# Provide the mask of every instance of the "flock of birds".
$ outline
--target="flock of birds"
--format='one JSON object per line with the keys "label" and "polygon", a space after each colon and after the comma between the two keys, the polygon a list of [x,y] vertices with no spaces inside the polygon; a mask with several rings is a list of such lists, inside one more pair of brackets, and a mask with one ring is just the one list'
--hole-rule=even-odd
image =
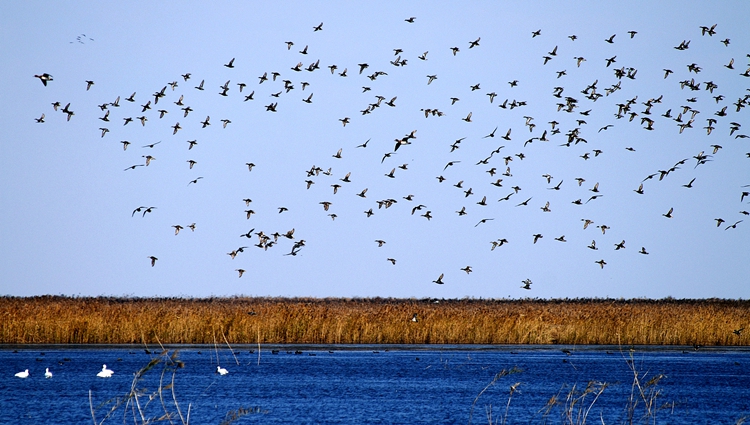
{"label": "flock of birds", "polygon": [[[102,370],[95,375],[100,378],[110,378],[114,373],[112,370],[107,368],[106,364],[102,366]],[[15,377],[24,379],[30,376],[29,368],[15,374]],[[48,379],[53,377],[53,373],[51,372],[49,368],[46,368],[44,375],[45,378]]]}
{"label": "flock of birds", "polygon": [[[750,101],[750,93],[723,93],[716,82],[699,80],[704,64],[686,63],[679,69],[663,69],[663,79],[683,90],[687,99],[644,98],[637,96],[612,104],[602,105],[602,98],[614,99],[619,91],[648,72],[631,67],[617,67],[619,57],[589,58],[578,55],[569,65],[575,68],[552,71],[560,79],[591,62],[601,62],[602,76],[575,91],[560,85],[551,89],[549,110],[566,117],[542,122],[529,114],[523,116],[523,128],[498,126],[477,139],[505,143],[493,149],[475,163],[464,158],[451,160],[436,170],[434,190],[442,190],[453,169],[464,166],[485,167],[487,182],[458,180],[450,185],[463,193],[461,199],[479,207],[461,204],[452,212],[460,217],[496,210],[491,204],[527,208],[543,194],[537,193],[523,196],[522,182],[513,179],[512,167],[523,167],[529,156],[520,150],[532,144],[549,143],[566,148],[588,145],[590,139],[603,137],[615,125],[639,125],[646,131],[672,127],[674,134],[704,130],[708,136],[717,133],[728,134],[730,140],[748,139],[738,118]],[[411,61],[429,64],[433,55],[459,56],[465,52],[464,47],[447,45],[442,53],[425,52],[410,59],[402,49],[394,48],[391,63],[321,64],[319,59],[302,61],[315,50],[312,43],[298,49],[299,60],[294,60],[286,71],[269,71],[257,76],[254,82],[238,82],[233,78],[221,84],[196,79],[189,71],[146,96],[140,91],[99,104],[100,138],[109,138],[121,127],[131,125],[145,127],[152,122],[174,117],[171,134],[176,140],[184,127],[232,126],[230,118],[217,119],[209,113],[198,115],[191,106],[192,92],[210,90],[223,97],[237,96],[243,103],[270,97],[262,109],[271,114],[283,114],[291,91],[305,92],[297,101],[313,105],[315,85],[299,77],[314,72],[330,73],[331,78],[357,78],[363,81],[362,93],[375,92],[378,78],[389,78]],[[351,171],[338,174],[332,167],[312,165],[298,183],[308,191],[326,185],[326,195],[319,188],[319,209],[334,221],[338,216],[333,199],[353,195],[369,200],[368,187],[362,187],[352,192],[347,190],[354,180]],[[253,228],[236,234],[248,242],[226,252],[232,260],[252,247],[266,251],[284,243],[289,244],[283,255],[296,256],[306,247],[307,241],[295,233],[295,228],[270,231]],[[596,181],[577,176],[573,183],[546,173],[540,176],[548,185],[546,193],[575,192],[570,203],[579,206],[599,202],[606,190]],[[706,144],[705,149],[647,175],[632,191],[639,196],[645,194],[649,183],[662,181],[680,169],[696,169],[712,162],[722,149],[719,143]],[[410,203],[405,213],[429,221],[445,212],[421,204],[413,193],[379,199],[362,212],[368,218],[399,203]],[[456,88],[456,96],[444,100],[442,104],[418,110],[427,119],[447,118],[472,124],[473,111],[460,115],[445,110],[461,103],[460,93],[482,92],[483,87],[477,82],[469,87]],[[393,148],[375,156],[381,164],[392,161],[417,142],[418,130],[412,130],[388,143]],[[399,97],[377,94],[369,104],[359,111],[360,120],[383,109],[397,108]],[[529,102],[510,98],[502,100],[495,90],[486,93],[486,104],[500,111],[529,108]],[[587,128],[587,118],[595,114],[594,105],[599,109],[611,108],[611,122],[592,131]],[[539,55],[542,66],[559,62],[563,50],[576,49],[574,44],[570,48],[556,45]],[[740,208],[738,217],[714,219],[716,226],[728,231],[736,229],[750,213]],[[581,220],[583,231],[593,226],[601,231],[602,238],[618,231],[584,216]],[[67,122],[76,117],[71,103],[54,101],[51,110],[62,114]],[[124,168],[125,172],[147,168],[158,161],[156,154],[140,154],[142,161]],[[729,78],[750,77],[750,65],[743,71],[735,70],[735,58],[723,64]],[[158,210],[157,206],[140,205],[132,210],[131,217],[145,218]],[[246,209],[236,211],[250,221],[257,212],[250,197],[241,200]],[[409,164],[387,166],[386,178],[393,179],[409,170]],[[614,252],[628,249],[632,244],[619,234],[608,249]],[[638,37],[638,31],[629,31],[626,36],[611,35],[600,42],[610,44]],[[453,154],[471,140],[463,136],[444,147]],[[594,148],[580,155],[581,160],[588,161],[603,155],[604,148]],[[697,36],[712,37],[718,33],[717,25],[699,27]],[[441,82],[440,73],[428,73],[422,84],[433,87]],[[197,223],[171,225],[176,236],[186,229],[196,233]],[[349,147],[329,153],[336,165],[343,163]],[[195,139],[183,141],[185,153],[200,151],[200,143]],[[502,237],[487,242],[489,251],[499,249],[510,242]],[[482,48],[483,38],[467,41],[465,49],[475,51]],[[232,58],[222,65],[229,71],[241,66],[242,59]],[[55,82],[51,73],[34,75],[46,86]],[[736,193],[741,204],[750,196],[749,184]],[[550,236],[535,232],[529,235],[529,243],[535,244]],[[337,123],[345,128],[356,123],[356,118],[342,116]],[[188,157],[184,162],[189,170],[200,169],[200,161]],[[92,91],[97,88],[94,80],[81,81],[81,90]],[[594,237],[587,247],[593,252],[606,249]],[[486,225],[497,218],[484,215],[470,226]],[[288,40],[279,47],[294,54],[298,44]],[[537,208],[549,214],[556,206],[542,200]],[[248,172],[265,165],[238,161],[237,166],[247,167]],[[673,48],[682,51],[690,49],[691,40],[682,40]],[[490,188],[510,188],[500,196],[485,194]],[[606,268],[605,254],[593,261],[593,267]],[[201,184],[202,175],[183,182],[188,187]],[[160,141],[141,146],[151,153],[158,150]],[[679,212],[671,208],[660,213],[665,219],[670,219]],[[513,91],[526,82],[515,79],[507,83]],[[120,140],[122,151],[132,150],[132,141]],[[147,264],[154,268],[160,258],[150,253]],[[531,39],[544,38],[541,29],[529,32]],[[446,273],[442,272],[432,283],[444,285]],[[351,149],[368,149],[370,138]],[[531,290],[532,280],[523,279],[521,288]],[[555,242],[566,243],[566,235],[553,235]],[[289,208],[279,205],[274,214],[285,214]],[[457,270],[470,274],[474,267],[467,265]],[[241,279],[247,270],[238,266],[235,271]],[[312,27],[313,33],[325,30],[321,23]],[[697,178],[693,178],[682,187],[690,190]],[[644,245],[634,252],[650,255]],[[386,245],[385,239],[375,239],[378,248]],[[395,266],[398,259],[387,256],[386,261]],[[416,16],[405,19],[407,24],[415,24]],[[43,112],[36,122],[44,123],[47,118]],[[570,34],[568,43],[575,43],[577,36]],[[727,47],[731,40],[727,38],[720,42]],[[627,146],[625,151],[636,152],[635,147]],[[568,129],[560,121],[571,121]],[[520,149],[515,153],[507,153],[507,149]]]}
{"label": "flock of birds", "polygon": [[[100,378],[109,378],[113,376],[114,372],[113,370],[107,368],[106,364],[102,365],[102,370],[95,375]],[[29,369],[24,369],[26,370],[16,373],[14,376],[18,378],[25,379],[30,377]],[[216,373],[223,376],[229,373],[227,369],[217,365],[217,369]],[[47,367],[43,376],[47,379],[52,378],[54,374]]]}

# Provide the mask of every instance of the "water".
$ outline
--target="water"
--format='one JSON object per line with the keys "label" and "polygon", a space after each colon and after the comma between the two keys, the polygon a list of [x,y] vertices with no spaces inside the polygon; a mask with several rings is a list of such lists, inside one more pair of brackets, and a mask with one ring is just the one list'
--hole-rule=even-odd
{"label": "water", "polygon": [[[546,403],[557,394],[558,402],[546,417],[548,423],[564,423],[563,412],[570,411],[576,424],[594,399],[595,393],[589,393],[572,408],[566,408],[566,398],[575,385],[572,397],[579,397],[590,382],[608,384],[587,414],[587,423],[626,423],[634,374],[629,365],[630,352],[594,347],[363,346],[351,347],[312,346],[280,347],[277,355],[264,346],[258,363],[257,347],[242,346],[233,349],[195,346],[180,348],[178,357],[186,366],[176,370],[174,391],[183,416],[190,412],[191,424],[220,424],[229,412],[244,408],[246,413],[235,424],[470,424],[488,424],[488,411],[498,423],[543,423]],[[136,372],[158,355],[139,348],[7,347],[0,349],[0,424],[93,424],[89,400],[91,394],[97,420],[102,421],[113,404],[106,402],[129,393]],[[644,378],[642,384],[661,374],[666,375],[651,389],[660,392],[654,404],[656,424],[733,424],[744,417],[750,418],[750,349],[686,349],[670,347],[649,347],[632,351],[633,365]],[[158,389],[164,362],[145,373],[137,387],[152,392]],[[104,423],[133,423],[133,404],[119,407]],[[148,394],[138,398],[148,417],[157,417],[165,413],[157,397],[148,404]],[[96,378],[103,363],[116,372],[111,379]],[[175,412],[170,389],[163,392],[168,411]],[[216,373],[217,359],[230,372],[223,377]],[[28,368],[31,376],[26,379],[15,378],[13,374]],[[498,378],[494,385],[489,385],[500,371],[515,369],[514,373]],[[642,419],[644,403],[636,405],[636,419]],[[55,374],[50,380],[43,377],[46,366]],[[163,386],[171,382],[171,372],[164,376]],[[519,382],[510,398],[510,387]]]}

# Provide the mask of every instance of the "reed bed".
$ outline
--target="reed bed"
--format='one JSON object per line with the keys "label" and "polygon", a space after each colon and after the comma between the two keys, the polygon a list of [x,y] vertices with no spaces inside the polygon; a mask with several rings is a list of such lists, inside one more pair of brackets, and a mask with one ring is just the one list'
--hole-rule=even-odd
{"label": "reed bed", "polygon": [[[0,344],[258,344],[562,344],[749,346],[750,327],[746,333],[740,330],[750,324],[750,301],[713,299],[691,300],[664,299],[660,300],[582,299],[548,300],[482,300],[472,299],[450,300],[368,298],[359,299],[267,298],[234,297],[226,298],[134,298],[41,296],[37,297],[0,297]],[[419,322],[410,321],[415,312]]]}

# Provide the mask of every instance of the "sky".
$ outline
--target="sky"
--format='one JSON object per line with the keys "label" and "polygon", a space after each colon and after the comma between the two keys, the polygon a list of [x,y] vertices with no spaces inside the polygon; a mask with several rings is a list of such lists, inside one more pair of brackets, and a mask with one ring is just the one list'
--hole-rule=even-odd
{"label": "sky", "polygon": [[[0,8],[1,63],[0,112],[0,295],[148,296],[217,296],[481,298],[750,298],[750,196],[750,137],[749,107],[737,108],[738,99],[749,99],[747,3],[739,1],[701,2],[412,2],[202,2],[59,3],[6,1]],[[52,75],[46,87],[35,75]],[[69,103],[72,117],[60,111]]]}

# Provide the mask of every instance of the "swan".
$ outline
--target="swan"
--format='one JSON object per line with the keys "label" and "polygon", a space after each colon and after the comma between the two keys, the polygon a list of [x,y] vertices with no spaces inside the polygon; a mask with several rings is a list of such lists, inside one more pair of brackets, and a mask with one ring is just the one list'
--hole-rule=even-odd
{"label": "swan", "polygon": [[103,378],[108,378],[112,376],[114,372],[111,370],[107,369],[107,368],[106,364],[104,364],[101,371],[97,373],[97,376]]}
{"label": "swan", "polygon": [[217,366],[217,371],[220,375],[224,375],[228,374],[228,370],[219,366]]}
{"label": "swan", "polygon": [[16,373],[15,376],[19,378],[27,378],[29,375],[29,371],[27,368],[25,371]]}
{"label": "swan", "polygon": [[50,372],[49,368],[46,368],[45,375],[44,373],[45,378],[51,378],[53,376],[52,372]]}

